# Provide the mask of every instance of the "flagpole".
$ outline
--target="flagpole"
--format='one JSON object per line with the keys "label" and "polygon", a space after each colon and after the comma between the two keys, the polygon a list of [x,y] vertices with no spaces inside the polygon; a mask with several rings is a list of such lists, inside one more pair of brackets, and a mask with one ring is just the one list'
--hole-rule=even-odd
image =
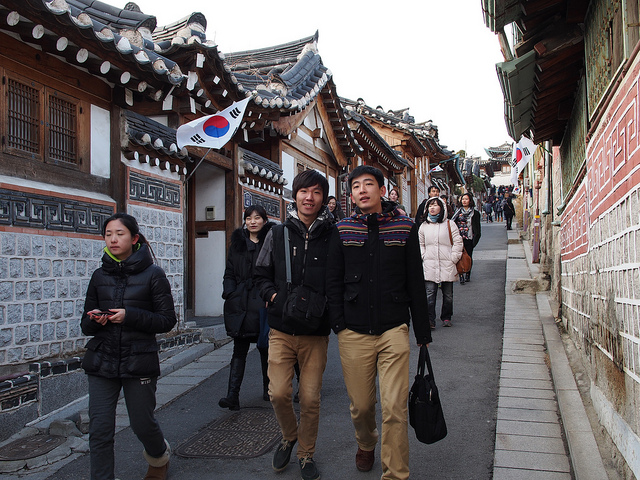
{"label": "flagpole", "polygon": [[209,148],[205,154],[196,165],[189,175],[186,178],[183,183],[187,184],[186,183],[191,177],[195,172],[196,170],[204,160],[208,153],[211,151],[212,147],[210,148]]}

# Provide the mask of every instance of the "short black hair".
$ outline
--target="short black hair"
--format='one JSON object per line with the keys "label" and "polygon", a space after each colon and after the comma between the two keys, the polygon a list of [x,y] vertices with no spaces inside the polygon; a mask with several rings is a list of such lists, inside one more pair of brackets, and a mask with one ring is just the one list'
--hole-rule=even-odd
{"label": "short black hair", "polygon": [[292,188],[292,193],[294,201],[299,190],[303,188],[308,188],[316,185],[320,186],[323,191],[323,204],[326,205],[328,201],[329,184],[324,175],[317,171],[312,169],[309,169],[296,175],[293,181]]}
{"label": "short black hair", "polygon": [[432,186],[429,186],[428,190],[428,194],[430,194],[433,189],[438,190],[439,193],[441,190],[438,186],[434,185],[430,185]]}
{"label": "short black hair", "polygon": [[372,175],[376,180],[380,188],[384,185],[384,176],[381,170],[375,167],[368,165],[360,165],[353,170],[349,175],[348,180],[349,190],[351,190],[352,183],[354,179],[366,174]]}
{"label": "short black hair", "polygon": [[467,196],[469,199],[469,204],[471,208],[475,207],[475,202],[472,196],[472,195],[467,192],[467,193],[462,194],[460,197],[460,202],[462,199],[462,197]]}
{"label": "short black hair", "polygon": [[264,207],[260,205],[250,205],[245,209],[243,217],[243,220],[245,220],[255,212],[256,213],[261,217],[263,218],[266,223],[268,219],[267,213]]}

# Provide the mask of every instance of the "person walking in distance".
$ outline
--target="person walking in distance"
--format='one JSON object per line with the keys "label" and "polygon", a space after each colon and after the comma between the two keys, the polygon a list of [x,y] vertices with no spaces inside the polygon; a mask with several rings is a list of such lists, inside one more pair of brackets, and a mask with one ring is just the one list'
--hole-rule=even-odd
{"label": "person walking in distance", "polygon": [[[463,241],[464,248],[471,258],[473,255],[473,251],[481,236],[481,215],[475,208],[475,203],[470,193],[464,193],[460,198],[461,206],[455,213],[453,217]],[[460,274],[460,283],[463,284],[470,281],[470,271],[465,274]]]}
{"label": "person walking in distance", "polygon": [[[282,471],[288,466],[294,445],[298,443],[297,455],[303,480],[317,480],[320,474],[313,459],[318,431],[322,378],[327,360],[328,336],[330,332],[329,317],[325,307],[325,284],[328,241],[334,228],[333,218],[326,207],[329,187],[326,177],[314,170],[307,170],[294,177],[292,191],[295,202],[290,204],[284,224],[274,226],[267,235],[256,264],[255,278],[263,299],[268,305],[268,318],[270,327],[268,376],[270,398],[283,438],[273,457],[272,466],[275,471]],[[300,367],[299,390],[300,420],[298,424],[292,401],[292,381],[296,360]],[[302,321],[290,311],[292,296],[301,309],[304,302],[313,307]],[[297,292],[307,291],[304,299],[297,298]],[[290,265],[290,281],[287,280],[287,265]]]}
{"label": "person walking in distance", "polygon": [[[266,235],[275,223],[269,222],[265,208],[257,205],[251,205],[244,210],[244,226],[235,230],[232,234],[223,279],[224,318],[227,334],[234,339],[233,354],[231,360],[227,395],[219,400],[219,407],[239,410],[239,392],[244,376],[247,354],[252,343],[257,343],[261,359],[263,382],[263,399],[268,401],[268,344],[260,344],[259,338],[268,338],[268,328],[265,305],[253,280],[255,264]],[[261,324],[263,329],[267,332],[261,332]]]}
{"label": "person walking in distance", "polygon": [[[431,333],[427,320],[427,300],[424,287],[416,225],[410,218],[399,213],[395,203],[383,201],[385,190],[383,172],[371,166],[361,165],[352,170],[348,180],[352,201],[358,206],[355,213],[337,224],[337,230],[332,233],[327,271],[327,289],[332,329],[337,334],[344,379],[350,402],[350,410],[358,447],[355,458],[356,469],[365,472],[371,470],[375,459],[375,450],[379,437],[376,422],[376,377],[378,377],[382,412],[382,426],[380,454],[383,480],[403,480],[409,478],[409,458],[407,408],[409,385],[409,325],[411,319],[417,343],[424,346],[431,342]],[[339,478],[356,478],[347,472]]]}
{"label": "person walking in distance", "polygon": [[444,327],[452,327],[453,303],[453,283],[458,277],[456,266],[462,255],[463,242],[455,222],[447,219],[443,203],[440,198],[428,199],[426,212],[418,232],[428,304],[429,320],[431,327],[435,328],[436,312],[436,298],[439,284],[443,295],[441,318]]}
{"label": "person walking in distance", "polygon": [[428,197],[422,201],[417,210],[415,221],[416,224],[419,224],[424,214],[426,203],[429,198],[440,197],[440,188],[435,185],[428,186]]}
{"label": "person walking in distance", "polygon": [[156,334],[170,331],[177,322],[170,285],[163,270],[155,264],[151,249],[133,216],[123,213],[116,213],[104,222],[102,233],[106,244],[101,267],[94,271],[88,286],[81,323],[82,333],[91,337],[86,346],[87,350],[82,362],[82,367],[88,375],[89,395],[89,439],[91,470],[91,480],[114,480],[114,442],[117,402],[122,389],[132,430],[144,447],[143,456],[148,464],[145,480],[165,480],[169,466],[170,448],[154,415],[156,386],[160,370]]}
{"label": "person walking in distance", "polygon": [[506,223],[506,229],[511,231],[513,218],[515,215],[515,208],[512,202],[511,194],[507,192],[504,199],[503,204],[503,211]]}

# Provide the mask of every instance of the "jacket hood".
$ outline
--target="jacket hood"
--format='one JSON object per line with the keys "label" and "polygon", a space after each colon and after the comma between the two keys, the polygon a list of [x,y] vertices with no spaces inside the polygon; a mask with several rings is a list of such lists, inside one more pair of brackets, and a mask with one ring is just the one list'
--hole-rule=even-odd
{"label": "jacket hood", "polygon": [[150,248],[146,243],[140,245],[139,249],[135,251],[126,259],[122,261],[117,261],[106,251],[102,258],[103,263],[102,267],[108,274],[130,275],[138,273],[144,270],[154,263]]}
{"label": "jacket hood", "polygon": [[438,223],[442,223],[446,219],[448,218],[448,213],[446,205],[444,201],[439,197],[434,197],[427,199],[424,209],[424,221],[428,223],[434,223],[429,220],[428,214],[429,216],[428,208],[431,203],[436,202],[440,205],[441,211],[439,215]]}
{"label": "jacket hood", "polygon": [[[326,205],[323,205],[320,210],[316,219],[312,225],[309,233],[313,235],[314,233],[322,231],[319,229],[330,227],[334,224],[333,216],[328,209]],[[294,202],[287,206],[287,212],[286,221],[293,225],[303,234],[307,231],[305,224],[300,219],[298,215],[297,204]]]}

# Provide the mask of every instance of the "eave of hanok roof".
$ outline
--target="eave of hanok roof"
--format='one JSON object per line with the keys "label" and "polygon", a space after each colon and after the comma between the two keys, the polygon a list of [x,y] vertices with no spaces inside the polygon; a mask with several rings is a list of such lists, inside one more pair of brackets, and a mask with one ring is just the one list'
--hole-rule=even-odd
{"label": "eave of hanok roof", "polygon": [[385,112],[380,108],[374,108],[370,107],[360,99],[358,101],[342,98],[341,101],[347,110],[352,110],[363,116],[372,124],[377,124],[404,134],[404,138],[401,142],[401,146],[408,148],[410,153],[416,157],[420,157],[430,153],[436,160],[445,160],[450,157],[450,152],[447,152],[440,146],[438,140],[430,132],[434,131],[437,132],[437,128],[430,122],[415,123],[414,118],[408,115],[408,109],[396,110],[398,111]]}
{"label": "eave of hanok roof", "polygon": [[[19,35],[24,42],[41,46],[44,51],[64,58],[69,64],[86,69],[92,74],[114,84],[130,90],[133,95],[145,95],[154,100],[162,100],[172,88],[180,88],[187,83],[180,65],[162,53],[162,44],[155,43],[151,33],[156,25],[155,17],[141,12],[134,3],[127,4],[127,9],[120,9],[101,2],[89,0],[0,0],[0,15],[8,19],[1,28],[10,34]],[[175,50],[176,45],[198,43],[199,48],[215,49],[215,45],[193,34],[190,38],[174,37],[171,43]],[[186,34],[186,29],[181,29],[182,34]]]}
{"label": "eave of hanok roof", "polygon": [[584,63],[584,39],[581,25],[584,21],[589,3],[582,0],[519,0],[509,4],[519,9],[520,13],[515,21],[523,36],[515,46],[515,59],[496,65],[505,99],[505,120],[508,132],[516,141],[522,133],[531,130],[535,144],[550,139],[556,146],[560,143],[570,116]]}
{"label": "eave of hanok roof", "polygon": [[283,171],[278,164],[251,151],[240,147],[238,150],[239,157],[238,168],[238,174],[241,181],[270,192],[278,194],[282,194],[283,186],[288,184],[288,180],[283,175]]}
{"label": "eave of hanok roof", "polygon": [[401,173],[409,163],[397,151],[390,147],[373,126],[362,116],[354,112],[348,112],[346,113],[350,128],[353,131],[357,141],[363,147],[365,151],[368,149],[372,150],[375,155],[377,160],[386,165],[389,169],[395,173]]}
{"label": "eave of hanok roof", "polygon": [[176,130],[166,126],[147,117],[128,110],[124,110],[124,131],[129,143],[123,148],[126,158],[136,159],[143,163],[147,163],[165,170],[170,170],[182,174],[186,173],[185,163],[192,161],[186,148],[178,149],[176,141]]}

